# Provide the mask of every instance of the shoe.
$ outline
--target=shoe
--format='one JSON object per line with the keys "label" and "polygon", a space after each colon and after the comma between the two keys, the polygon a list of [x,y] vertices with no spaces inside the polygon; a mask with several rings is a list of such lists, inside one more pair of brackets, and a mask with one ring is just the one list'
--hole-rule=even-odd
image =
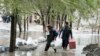
{"label": "shoe", "polygon": [[56,48],[55,50],[54,48],[55,54],[57,52]]}

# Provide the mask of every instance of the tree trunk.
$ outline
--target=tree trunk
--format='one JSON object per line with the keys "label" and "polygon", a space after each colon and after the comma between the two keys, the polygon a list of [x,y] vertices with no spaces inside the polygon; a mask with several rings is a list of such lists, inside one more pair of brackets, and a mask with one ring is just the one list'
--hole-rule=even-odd
{"label": "tree trunk", "polygon": [[61,20],[61,24],[63,27],[64,21],[65,14],[63,12]]}
{"label": "tree trunk", "polygon": [[[97,26],[97,23],[99,20],[98,21],[99,17],[99,12],[98,14],[99,11],[97,9],[97,17],[95,25],[96,24]],[[99,44],[99,28],[100,24],[99,22],[98,27],[96,27],[98,30],[97,32],[98,36],[98,42]]]}
{"label": "tree trunk", "polygon": [[23,38],[26,39],[26,17],[24,17],[24,33]]}
{"label": "tree trunk", "polygon": [[81,17],[80,15],[77,23],[77,31],[79,29],[80,21],[81,21]]}
{"label": "tree trunk", "polygon": [[42,19],[43,31],[45,31],[45,26],[44,15],[42,15],[42,18],[40,19]]}
{"label": "tree trunk", "polygon": [[22,32],[19,32],[18,37],[21,38],[21,36]]}
{"label": "tree trunk", "polygon": [[98,36],[98,44],[99,42],[99,38],[100,40],[99,35],[99,28],[97,32]]}
{"label": "tree trunk", "polygon": [[51,24],[54,28],[55,26],[55,16],[53,15],[51,15]]}
{"label": "tree trunk", "polygon": [[72,21],[70,21],[70,27],[72,30]]}
{"label": "tree trunk", "polygon": [[48,5],[47,14],[47,19],[46,17],[47,20],[47,24],[50,24],[50,15],[51,5]]}
{"label": "tree trunk", "polygon": [[98,36],[100,34],[100,30],[98,28]]}
{"label": "tree trunk", "polygon": [[21,23],[21,18],[19,18],[19,15],[17,21],[19,27],[19,31],[22,32]]}
{"label": "tree trunk", "polygon": [[92,36],[93,34],[93,25],[92,27]]}
{"label": "tree trunk", "polygon": [[67,16],[68,15],[65,15],[64,20],[66,23]]}
{"label": "tree trunk", "polygon": [[48,24],[50,24],[50,16],[49,14],[47,20]]}
{"label": "tree trunk", "polygon": [[64,15],[63,23],[65,24],[67,18],[67,14]]}
{"label": "tree trunk", "polygon": [[58,13],[57,18],[57,25],[59,31],[60,29],[60,15]]}
{"label": "tree trunk", "polygon": [[62,14],[60,17],[60,30],[62,28],[63,22],[63,18],[61,18]]}
{"label": "tree trunk", "polygon": [[72,37],[73,37],[72,26],[72,21],[70,21],[70,28],[72,33]]}
{"label": "tree trunk", "polygon": [[65,14],[63,12],[62,17],[62,21],[64,21]]}
{"label": "tree trunk", "polygon": [[56,21],[56,28],[58,31],[58,14],[56,17],[55,23]]}
{"label": "tree trunk", "polygon": [[11,17],[12,21],[11,19],[11,28],[10,41],[10,47],[9,52],[14,52],[15,51],[15,47],[16,37],[16,29],[17,17],[17,10],[16,8],[13,12],[12,16]]}
{"label": "tree trunk", "polygon": [[46,39],[46,27],[44,19],[44,16],[42,16],[42,20],[43,30],[44,36]]}
{"label": "tree trunk", "polygon": [[19,29],[19,36],[17,37],[21,38],[22,29],[21,24],[21,19],[18,15],[17,18],[18,16],[17,22]]}
{"label": "tree trunk", "polygon": [[44,38],[45,37],[46,39],[46,28],[44,16],[44,12],[41,10],[40,9],[41,15],[41,19],[43,27]]}
{"label": "tree trunk", "polygon": [[32,23],[32,14],[29,18],[29,22]]}
{"label": "tree trunk", "polygon": [[27,19],[27,36],[26,41],[28,37],[28,30],[29,24],[28,26],[29,20],[28,16]]}

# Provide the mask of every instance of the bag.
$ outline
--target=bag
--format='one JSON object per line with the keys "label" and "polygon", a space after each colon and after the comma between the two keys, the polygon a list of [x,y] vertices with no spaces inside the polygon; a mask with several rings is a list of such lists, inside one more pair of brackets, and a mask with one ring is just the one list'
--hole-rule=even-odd
{"label": "bag", "polygon": [[52,46],[50,47],[53,47],[55,49],[61,48],[62,46],[62,39],[61,38],[62,32],[60,36],[58,35],[56,39],[57,40],[52,41],[50,45]]}
{"label": "bag", "polygon": [[69,39],[69,48],[72,49],[76,49],[76,41],[73,39]]}
{"label": "bag", "polygon": [[51,47],[53,47],[55,49],[61,48],[62,46],[62,39],[57,37],[56,40],[51,42]]}
{"label": "bag", "polygon": [[56,46],[54,45],[55,41],[52,41],[50,44],[51,48],[52,47]]}

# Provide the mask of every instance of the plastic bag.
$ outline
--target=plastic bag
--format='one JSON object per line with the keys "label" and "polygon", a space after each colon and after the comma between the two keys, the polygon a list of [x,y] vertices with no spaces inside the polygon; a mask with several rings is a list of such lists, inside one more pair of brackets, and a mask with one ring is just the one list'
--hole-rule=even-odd
{"label": "plastic bag", "polygon": [[28,45],[38,46],[38,40],[36,39],[37,40],[33,40],[30,36],[27,41],[27,45]]}
{"label": "plastic bag", "polygon": [[61,38],[57,38],[55,42],[54,43],[54,48],[57,49],[62,47],[62,39]]}
{"label": "plastic bag", "polygon": [[57,40],[52,41],[51,43],[51,47],[55,48],[53,49],[58,49],[62,47],[62,39],[61,38],[62,32],[59,37],[59,34],[56,39]]}
{"label": "plastic bag", "polygon": [[52,47],[56,46],[54,45],[55,41],[52,41],[50,44],[51,48]]}

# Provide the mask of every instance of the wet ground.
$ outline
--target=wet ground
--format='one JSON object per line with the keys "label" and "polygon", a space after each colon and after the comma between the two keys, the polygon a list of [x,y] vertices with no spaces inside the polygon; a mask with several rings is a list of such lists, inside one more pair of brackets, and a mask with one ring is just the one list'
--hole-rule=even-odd
{"label": "wet ground", "polygon": [[[0,22],[0,45],[9,46],[10,40],[10,23],[6,23]],[[28,37],[32,37],[33,39],[37,39],[39,37],[43,36],[42,26],[38,25],[32,23],[32,24],[29,25],[28,33]],[[17,26],[17,37],[19,37],[19,30]],[[24,36],[22,31],[21,38],[25,38],[22,36]],[[22,28],[23,30],[23,27]]]}
{"label": "wet ground", "polygon": [[84,46],[79,46],[75,49],[71,50],[73,49],[69,49],[65,51],[66,50],[61,49],[57,49],[57,50],[56,54],[53,49],[54,48],[51,48],[47,51],[49,52],[44,52],[45,43],[41,44],[36,50],[32,51],[23,51],[25,52],[21,51],[16,51],[13,53],[7,53],[9,52],[5,53],[1,53],[0,56],[85,56],[85,54],[82,54],[82,47]]}
{"label": "wet ground", "polygon": [[[77,46],[77,48],[72,50],[73,49],[69,49],[65,51],[61,49],[58,49],[56,54],[55,52],[54,54],[54,51],[51,47],[48,52],[44,52],[45,43],[40,44],[36,50],[30,51],[16,51],[13,53],[5,52],[7,53],[0,53],[0,56],[85,56],[85,54],[82,54],[82,51],[83,47],[87,45],[87,44],[94,43],[99,43],[100,39],[99,36],[100,38],[100,33],[99,35],[95,34],[92,35],[91,33],[78,31],[73,30],[73,37],[75,38]],[[0,29],[0,45],[2,45],[9,46],[10,36],[10,24],[0,23],[0,25],[4,25],[6,26],[2,26]],[[30,28],[29,31],[29,37],[33,37],[31,38],[35,39],[39,37],[42,36],[43,33],[42,33],[41,29],[38,29],[41,27],[37,26],[32,26],[34,27],[28,27]],[[29,25],[31,26],[34,24]]]}

